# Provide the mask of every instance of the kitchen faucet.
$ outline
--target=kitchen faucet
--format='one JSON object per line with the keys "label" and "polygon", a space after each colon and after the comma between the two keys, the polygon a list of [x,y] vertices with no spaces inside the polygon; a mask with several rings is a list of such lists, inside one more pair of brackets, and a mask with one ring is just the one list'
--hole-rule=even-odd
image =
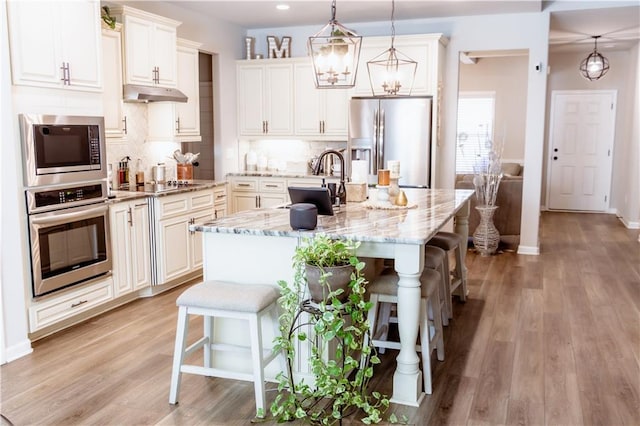
{"label": "kitchen faucet", "polygon": [[313,170],[313,175],[319,175],[322,165],[324,157],[332,154],[337,156],[339,160],[340,164],[340,183],[336,196],[338,196],[340,200],[340,204],[346,204],[345,172],[345,164],[344,157],[338,150],[328,149],[321,153]]}

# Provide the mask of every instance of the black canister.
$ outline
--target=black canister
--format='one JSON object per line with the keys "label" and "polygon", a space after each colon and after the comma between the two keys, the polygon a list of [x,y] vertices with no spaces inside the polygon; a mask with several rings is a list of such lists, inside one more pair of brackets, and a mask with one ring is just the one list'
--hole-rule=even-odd
{"label": "black canister", "polygon": [[316,228],[317,222],[317,208],[314,204],[308,203],[297,203],[290,206],[290,226],[295,230],[312,230]]}

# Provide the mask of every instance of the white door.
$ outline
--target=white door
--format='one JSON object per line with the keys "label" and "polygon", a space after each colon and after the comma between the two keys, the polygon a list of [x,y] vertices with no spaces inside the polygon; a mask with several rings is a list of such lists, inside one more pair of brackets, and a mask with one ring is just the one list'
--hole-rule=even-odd
{"label": "white door", "polygon": [[552,96],[552,110],[550,122],[549,155],[549,176],[548,209],[587,211],[606,211],[608,207],[612,164],[616,99],[616,91],[553,91]]}

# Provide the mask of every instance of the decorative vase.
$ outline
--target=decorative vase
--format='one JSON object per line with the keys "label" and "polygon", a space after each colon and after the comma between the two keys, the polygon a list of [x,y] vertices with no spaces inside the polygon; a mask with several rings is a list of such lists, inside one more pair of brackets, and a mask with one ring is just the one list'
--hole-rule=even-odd
{"label": "decorative vase", "polygon": [[493,222],[493,216],[498,207],[493,205],[480,205],[475,207],[480,215],[480,221],[476,229],[473,234],[473,242],[476,249],[480,252],[481,256],[488,256],[494,253],[498,246],[500,239],[500,235]]}
{"label": "decorative vase", "polygon": [[[326,299],[330,291],[335,291],[341,288],[345,291],[337,298],[342,302],[346,301],[349,295],[349,284],[351,280],[351,275],[355,270],[352,265],[348,265],[328,267],[321,268],[316,265],[305,265],[307,282],[311,299],[315,302],[320,302]],[[322,273],[331,273],[326,278],[326,282],[321,282]]]}

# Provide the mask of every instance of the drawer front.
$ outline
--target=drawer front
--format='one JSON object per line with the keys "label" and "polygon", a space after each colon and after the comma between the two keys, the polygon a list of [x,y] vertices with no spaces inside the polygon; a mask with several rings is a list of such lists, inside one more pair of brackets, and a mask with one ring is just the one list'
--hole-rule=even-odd
{"label": "drawer front", "polygon": [[190,202],[191,206],[190,205],[191,209],[197,209],[209,207],[213,207],[214,203],[214,192],[211,190],[207,190],[205,191],[200,191],[192,193]]}
{"label": "drawer front", "polygon": [[233,191],[243,192],[253,192],[257,191],[258,183],[257,179],[234,179],[232,182],[232,187]]}
{"label": "drawer front", "polygon": [[217,205],[225,204],[226,202],[226,188],[222,187],[223,188],[218,188],[214,189],[214,203],[217,207]]}
{"label": "drawer front", "polygon": [[46,327],[107,302],[113,299],[113,279],[110,277],[96,284],[41,302],[37,302],[29,308],[30,326],[31,333],[42,328]]}
{"label": "drawer front", "polygon": [[158,199],[159,205],[159,219],[163,219],[162,218],[185,213],[189,211],[189,197],[185,195],[178,195],[174,196],[170,196],[164,197]]}
{"label": "drawer front", "polygon": [[259,192],[265,192],[284,193],[286,188],[286,181],[283,179],[261,179],[259,182]]}

